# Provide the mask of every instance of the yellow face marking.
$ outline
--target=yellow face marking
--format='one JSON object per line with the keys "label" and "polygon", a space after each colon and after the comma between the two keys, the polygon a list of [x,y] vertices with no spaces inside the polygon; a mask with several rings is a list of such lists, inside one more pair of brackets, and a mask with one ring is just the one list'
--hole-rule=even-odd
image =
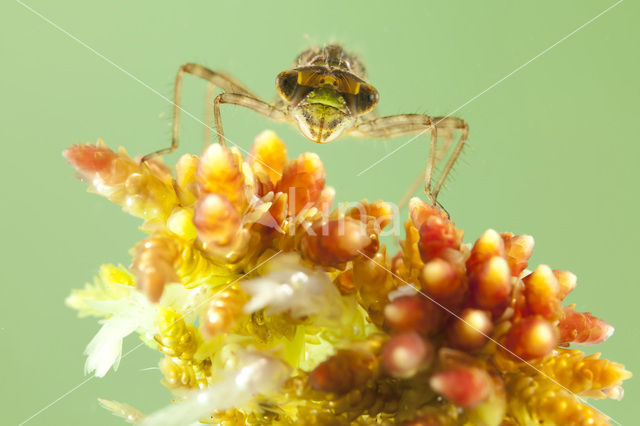
{"label": "yellow face marking", "polygon": [[299,85],[316,88],[324,86],[334,87],[339,92],[347,94],[356,95],[360,92],[361,82],[347,74],[339,71],[330,73],[326,72],[320,72],[316,69],[304,69],[298,70],[297,81]]}

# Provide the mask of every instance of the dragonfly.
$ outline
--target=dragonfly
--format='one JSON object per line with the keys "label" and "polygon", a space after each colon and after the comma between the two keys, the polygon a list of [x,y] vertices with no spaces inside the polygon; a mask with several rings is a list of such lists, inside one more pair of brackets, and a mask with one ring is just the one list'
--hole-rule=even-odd
{"label": "dragonfly", "polygon": [[[274,102],[266,102],[233,77],[225,73],[214,71],[197,63],[186,63],[179,68],[175,78],[172,138],[171,146],[151,153],[143,157],[142,161],[175,151],[179,144],[179,139],[182,85],[185,73],[208,81],[207,96],[212,98],[217,88],[222,92],[213,99],[213,118],[219,143],[224,146],[225,140],[220,109],[221,105],[228,104],[239,106],[252,110],[276,122],[284,122],[296,126],[305,137],[316,143],[328,143],[341,136],[349,136],[361,138],[391,138],[412,134],[419,136],[423,134],[429,141],[429,152],[425,169],[400,203],[404,204],[423,180],[426,197],[434,205],[441,207],[437,202],[437,197],[462,150],[468,137],[469,127],[463,119],[451,116],[433,117],[426,114],[405,114],[386,116],[379,116],[376,111],[380,95],[375,87],[368,83],[364,64],[357,55],[347,52],[340,44],[329,44],[322,47],[311,47],[298,55],[291,68],[278,74],[275,83],[278,96]],[[451,147],[454,132],[459,132],[459,137],[440,174],[434,183],[434,171]],[[438,146],[439,134],[443,143]]]}

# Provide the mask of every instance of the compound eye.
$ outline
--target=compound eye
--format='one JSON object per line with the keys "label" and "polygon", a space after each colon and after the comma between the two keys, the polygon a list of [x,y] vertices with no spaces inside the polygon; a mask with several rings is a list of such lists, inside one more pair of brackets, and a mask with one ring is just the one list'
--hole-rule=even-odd
{"label": "compound eye", "polygon": [[276,87],[278,92],[282,99],[288,103],[292,103],[296,94],[296,89],[299,87],[298,82],[298,72],[290,70],[282,72],[277,76],[276,81]]}
{"label": "compound eye", "polygon": [[364,114],[369,112],[374,109],[377,104],[379,99],[379,95],[376,89],[372,86],[368,84],[361,84],[357,95],[355,95],[355,99],[356,109],[358,114]]}

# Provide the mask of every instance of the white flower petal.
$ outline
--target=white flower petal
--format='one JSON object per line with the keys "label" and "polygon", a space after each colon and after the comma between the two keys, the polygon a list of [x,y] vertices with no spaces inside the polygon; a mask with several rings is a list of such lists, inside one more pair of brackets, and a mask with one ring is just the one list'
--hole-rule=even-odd
{"label": "white flower petal", "polygon": [[108,410],[113,414],[124,419],[129,423],[135,424],[139,423],[146,417],[143,413],[131,406],[117,401],[107,400],[98,398],[100,405],[104,408]]}
{"label": "white flower petal", "polygon": [[255,395],[268,393],[279,389],[290,375],[290,370],[288,366],[278,359],[259,354],[246,354],[243,366],[228,375],[222,380],[209,386],[203,390],[188,393],[183,401],[172,404],[147,417],[140,425],[145,426],[166,426],[189,425],[196,423],[201,418],[207,417],[214,411],[240,407],[248,403]]}
{"label": "white flower petal", "polygon": [[123,338],[136,330],[137,326],[136,322],[130,318],[115,316],[104,321],[103,326],[89,344],[85,350],[85,354],[88,355],[85,365],[85,374],[95,373],[96,377],[103,377],[112,366],[117,370],[121,356]]}
{"label": "white flower petal", "polygon": [[296,318],[320,314],[327,317],[332,317],[339,315],[340,305],[340,294],[333,284],[328,274],[321,270],[313,270],[300,265],[283,265],[284,269],[274,270],[262,277],[245,281],[241,285],[252,297],[243,309],[245,313],[251,313],[266,307],[266,313],[270,315],[287,311]]}
{"label": "white flower petal", "polygon": [[85,374],[95,372],[96,377],[103,377],[112,366],[117,369],[121,356],[123,339],[136,330],[145,335],[152,336],[158,332],[157,323],[158,307],[148,301],[145,295],[136,290],[132,290],[127,299],[112,301],[88,301],[92,308],[112,316],[103,321],[103,326],[87,346],[85,352],[88,356],[85,366]]}
{"label": "white flower petal", "polygon": [[186,289],[180,284],[172,284],[167,286],[158,305],[151,303],[146,296],[136,289],[131,289],[127,298],[118,300],[89,300],[85,302],[94,310],[111,317],[103,321],[102,327],[86,348],[85,352],[88,356],[85,366],[85,372],[89,374],[95,372],[96,377],[103,377],[111,367],[117,369],[122,354],[122,342],[125,337],[135,331],[141,334],[145,340],[149,340],[160,331],[157,323],[159,306],[170,308],[185,315],[185,320],[191,322],[197,313],[196,308],[202,295],[203,289]]}

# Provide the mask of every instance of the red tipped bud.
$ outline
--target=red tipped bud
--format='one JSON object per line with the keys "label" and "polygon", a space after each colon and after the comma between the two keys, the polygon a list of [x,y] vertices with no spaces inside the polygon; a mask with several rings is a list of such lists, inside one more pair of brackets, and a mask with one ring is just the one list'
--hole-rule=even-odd
{"label": "red tipped bud", "polygon": [[427,203],[416,197],[412,197],[409,202],[409,211],[411,220],[413,224],[416,229],[420,229],[422,225],[429,217],[434,216],[440,216],[443,214],[433,206]]}
{"label": "red tipped bud", "polygon": [[445,314],[441,307],[438,306],[420,294],[416,294],[411,296],[401,296],[396,298],[385,307],[384,313],[387,324],[395,331],[415,331],[426,336],[437,332],[442,324]]}
{"label": "red tipped bud", "polygon": [[420,239],[418,243],[419,252],[423,261],[427,261],[440,256],[449,249],[458,250],[460,246],[462,235],[455,227],[452,222],[447,221],[441,217],[433,216],[425,221],[419,231]]}
{"label": "red tipped bud", "polygon": [[309,380],[312,388],[321,391],[341,394],[363,386],[372,376],[375,360],[371,355],[363,351],[355,350],[339,350],[337,353],[318,365],[309,375]]}
{"label": "red tipped bud", "polygon": [[366,223],[373,219],[374,224],[373,228],[376,233],[378,233],[394,220],[394,214],[393,210],[389,204],[383,201],[379,200],[371,203],[366,200],[364,200],[350,210],[347,214],[348,216]]}
{"label": "red tipped bud", "polygon": [[474,367],[462,365],[434,374],[431,378],[429,383],[432,389],[446,398],[453,403],[465,409],[473,408],[485,400],[489,395],[492,388],[492,379],[486,371],[482,369]]}
{"label": "red tipped bud", "polygon": [[274,185],[281,179],[287,160],[286,147],[282,140],[272,131],[267,130],[261,133],[256,137],[249,156],[248,161],[254,172],[262,182],[272,185]]}
{"label": "red tipped bud", "polygon": [[445,213],[430,205],[416,198],[411,198],[409,205],[410,213],[412,221],[415,227],[419,232],[419,238],[418,245],[420,254],[423,261],[427,261],[436,257],[441,256],[443,251],[450,249],[458,250],[460,246],[463,232],[456,229],[454,224],[450,221]]}
{"label": "red tipped bud", "polygon": [[532,273],[522,279],[525,285],[525,296],[528,307],[531,313],[540,315],[548,319],[552,320],[556,319],[559,313],[560,306],[559,289],[558,281],[549,267],[545,265],[541,265]]}
{"label": "red tipped bud", "polygon": [[591,313],[580,313],[575,311],[572,306],[563,307],[558,325],[560,344],[592,345],[601,343],[607,340],[614,332],[614,327],[602,320],[591,315]]}
{"label": "red tipped bud", "polygon": [[493,323],[489,312],[470,308],[465,310],[460,314],[460,318],[456,319],[449,327],[449,341],[455,347],[466,350],[472,350],[481,348],[488,340],[493,328]]}
{"label": "red tipped bud", "polygon": [[534,238],[529,235],[512,236],[504,238],[505,236],[503,235],[507,260],[513,276],[518,277],[525,270],[528,265],[528,260],[533,252],[534,244]]}
{"label": "red tipped bud", "polygon": [[290,216],[294,216],[304,210],[316,206],[320,198],[322,190],[325,185],[325,171],[320,159],[315,153],[306,153],[301,155],[295,160],[291,161],[285,169],[282,177],[276,187],[276,192],[282,192],[288,195],[289,200],[289,205],[288,212]]}
{"label": "red tipped bud", "polygon": [[117,153],[112,151],[99,141],[97,145],[89,145],[78,144],[66,149],[63,154],[69,163],[76,168],[79,178],[90,186],[93,192],[109,198],[113,202],[122,205],[126,212],[150,221],[165,221],[171,213],[177,202],[176,193],[171,184],[172,179],[170,171],[162,164],[156,160],[151,160],[143,164],[136,162],[130,158],[122,148]]}
{"label": "red tipped bud", "polygon": [[119,184],[124,177],[114,173],[114,167],[115,163],[118,158],[117,154],[100,142],[96,145],[88,144],[78,144],[64,150],[63,155],[68,162],[78,171],[84,181],[91,185],[96,178],[108,185]]}
{"label": "red tipped bud", "polygon": [[489,229],[477,240],[472,248],[470,256],[466,263],[467,268],[469,271],[473,271],[482,264],[486,262],[493,257],[505,257],[505,253],[504,242],[501,236],[494,229]]}
{"label": "red tipped bud", "polygon": [[419,278],[422,288],[427,294],[436,300],[443,303],[450,303],[459,300],[464,291],[462,273],[458,270],[449,262],[440,258],[435,258],[425,264],[420,273]]}
{"label": "red tipped bud", "polygon": [[505,342],[505,347],[517,358],[525,360],[525,361],[546,356],[557,345],[558,339],[558,333],[556,328],[548,321],[540,317],[535,316],[526,318],[519,322],[513,325],[507,334]]}
{"label": "red tipped bud", "polygon": [[561,301],[576,287],[577,283],[577,279],[576,275],[568,271],[558,270],[552,270],[554,275],[558,281],[559,289],[559,297]]}
{"label": "red tipped bud", "polygon": [[411,377],[421,370],[428,368],[433,360],[434,354],[433,346],[413,331],[392,336],[384,346],[382,354],[382,365],[386,372],[390,375],[397,378],[406,378]]}
{"label": "red tipped bud", "polygon": [[300,249],[304,255],[315,262],[325,266],[336,266],[353,259],[359,255],[372,241],[367,234],[365,226],[362,222],[347,218],[330,220],[323,223],[319,223],[303,236],[300,243]]}
{"label": "red tipped bud", "polygon": [[474,305],[479,308],[494,311],[498,311],[506,307],[510,297],[512,288],[512,282],[511,273],[507,262],[503,257],[495,256],[480,266],[477,271],[472,277],[470,283]]}
{"label": "red tipped bud", "polygon": [[241,224],[241,219],[236,209],[225,196],[217,194],[208,194],[200,199],[196,208],[193,221],[199,236],[206,245],[223,246],[230,244],[234,239]]}
{"label": "red tipped bud", "polygon": [[244,176],[241,169],[241,159],[230,149],[218,144],[212,144],[203,152],[197,172],[197,181],[202,192],[211,193],[215,193],[226,197],[228,201],[232,205],[239,211],[243,211],[247,204],[245,197]]}

